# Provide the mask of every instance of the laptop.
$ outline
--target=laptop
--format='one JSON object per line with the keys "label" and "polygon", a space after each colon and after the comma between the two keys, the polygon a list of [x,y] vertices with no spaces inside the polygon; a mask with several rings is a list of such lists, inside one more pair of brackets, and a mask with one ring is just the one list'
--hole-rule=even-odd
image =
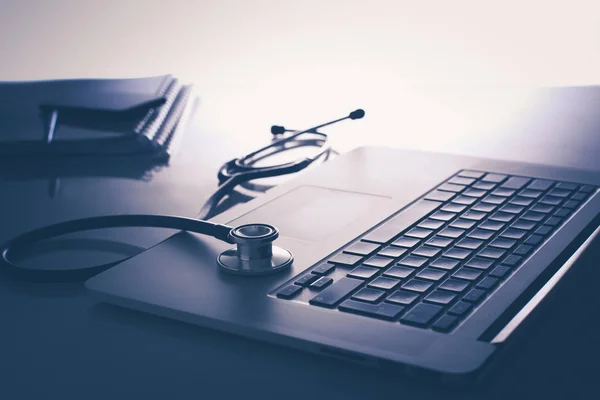
{"label": "laptop", "polygon": [[555,166],[380,147],[360,147],[321,165],[247,203],[214,217],[214,221],[234,226],[250,223],[265,223],[277,226],[281,235],[276,244],[294,253],[293,266],[281,273],[251,278],[229,274],[216,267],[216,257],[230,245],[184,231],[86,282],[88,292],[101,301],[263,341],[330,356],[403,374],[454,384],[471,382],[484,374],[508,345],[517,341],[536,312],[600,231],[597,217],[600,211],[600,172]]}

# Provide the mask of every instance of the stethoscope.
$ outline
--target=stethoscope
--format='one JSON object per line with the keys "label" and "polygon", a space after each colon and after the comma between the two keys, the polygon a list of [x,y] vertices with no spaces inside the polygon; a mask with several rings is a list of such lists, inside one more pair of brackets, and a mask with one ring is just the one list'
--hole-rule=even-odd
{"label": "stethoscope", "polygon": [[[46,226],[20,235],[10,240],[0,247],[0,267],[24,279],[49,282],[60,282],[85,280],[125,260],[125,259],[99,265],[66,270],[33,269],[19,266],[12,260],[13,256],[34,243],[70,233],[92,230],[122,227],[142,227],[165,228],[191,232],[209,236],[236,246],[221,253],[217,258],[216,263],[224,271],[240,275],[264,275],[284,270],[292,265],[294,259],[292,252],[272,244],[279,236],[279,230],[272,225],[256,223],[233,227],[206,221],[213,216],[217,204],[238,185],[257,179],[280,176],[298,172],[306,168],[318,160],[327,159],[332,152],[327,140],[327,135],[317,130],[347,119],[355,120],[364,117],[365,113],[362,109],[357,109],[347,116],[301,131],[285,129],[281,126],[274,126],[270,129],[273,136],[272,143],[246,155],[229,161],[222,165],[218,173],[219,187],[203,204],[197,218],[160,215],[123,215],[101,216],[77,219]],[[274,155],[300,147],[317,147],[316,153],[295,161],[269,166],[257,166],[256,163]]]}

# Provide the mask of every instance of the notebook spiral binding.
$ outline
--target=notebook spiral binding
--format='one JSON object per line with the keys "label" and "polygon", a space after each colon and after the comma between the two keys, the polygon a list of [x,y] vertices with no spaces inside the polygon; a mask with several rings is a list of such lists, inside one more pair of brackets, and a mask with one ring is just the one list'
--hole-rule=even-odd
{"label": "notebook spiral binding", "polygon": [[160,150],[160,145],[156,143],[156,138],[160,137],[165,120],[171,112],[172,106],[180,91],[182,86],[177,79],[173,79],[162,94],[164,94],[166,101],[160,108],[155,109],[148,113],[136,127],[135,132],[141,140],[143,137],[144,144],[148,145],[156,150]]}
{"label": "notebook spiral binding", "polygon": [[155,142],[162,150],[166,157],[174,154],[183,135],[181,132],[188,118],[188,116],[192,107],[187,105],[191,96],[192,90],[192,86],[183,86],[179,92],[169,113],[162,126],[161,127],[160,132],[155,138]]}

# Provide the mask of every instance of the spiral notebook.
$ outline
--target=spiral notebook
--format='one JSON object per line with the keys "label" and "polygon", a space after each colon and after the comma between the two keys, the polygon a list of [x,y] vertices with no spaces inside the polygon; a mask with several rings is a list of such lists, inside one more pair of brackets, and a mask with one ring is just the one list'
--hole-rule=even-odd
{"label": "spiral notebook", "polygon": [[[0,110],[0,157],[35,157],[118,155],[141,154],[167,160],[174,152],[184,131],[184,125],[191,110],[192,86],[182,84],[171,75],[157,77],[129,79],[62,80],[58,81],[18,82],[0,83],[0,103],[7,105]],[[54,125],[50,139],[47,132]]]}

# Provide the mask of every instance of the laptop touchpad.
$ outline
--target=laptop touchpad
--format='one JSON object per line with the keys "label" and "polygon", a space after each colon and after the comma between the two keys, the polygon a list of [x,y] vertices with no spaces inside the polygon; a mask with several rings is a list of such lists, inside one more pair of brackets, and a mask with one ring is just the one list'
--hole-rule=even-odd
{"label": "laptop touchpad", "polygon": [[228,223],[235,226],[251,223],[267,223],[276,226],[279,230],[281,236],[312,242],[321,241],[340,231],[350,224],[366,214],[388,197],[312,186],[300,186]]}

